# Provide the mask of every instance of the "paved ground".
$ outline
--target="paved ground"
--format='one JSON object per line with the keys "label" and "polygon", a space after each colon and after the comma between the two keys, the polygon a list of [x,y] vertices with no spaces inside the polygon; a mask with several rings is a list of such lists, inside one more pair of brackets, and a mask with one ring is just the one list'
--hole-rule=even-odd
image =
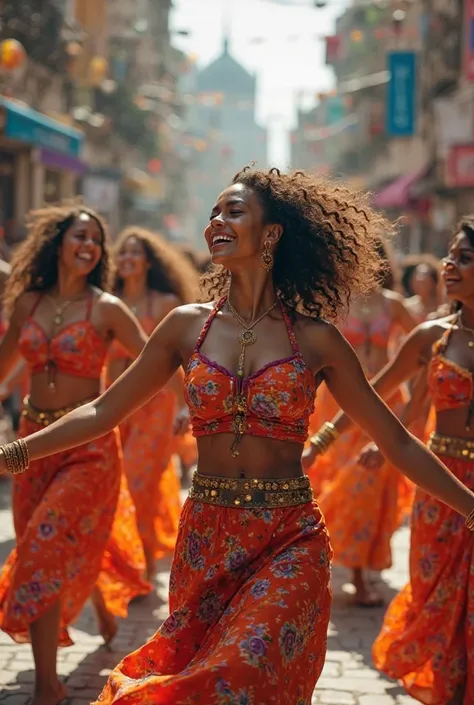
{"label": "paved ground", "polygon": [[[313,700],[313,705],[407,705],[416,703],[395,684],[379,676],[372,666],[370,653],[372,644],[381,623],[382,611],[355,609],[349,605],[350,598],[345,588],[346,573],[335,568],[333,582],[335,595],[326,666]],[[120,625],[120,630],[111,653],[102,647],[90,608],[86,607],[80,620],[72,631],[75,645],[59,652],[59,672],[66,682],[70,697],[69,705],[88,705],[98,694],[110,670],[125,654],[141,645],[156,629],[167,613],[166,593],[168,578],[168,566],[162,566],[158,579],[157,591],[144,602],[131,606],[129,618]],[[0,632],[0,705],[27,705],[34,676],[29,645],[16,645],[5,635]],[[395,566],[383,576],[388,584],[386,591],[388,599],[405,581],[407,572],[408,531],[404,528],[396,535],[394,544]],[[13,546],[13,533],[9,508],[8,483],[1,481],[0,486],[0,564]]]}

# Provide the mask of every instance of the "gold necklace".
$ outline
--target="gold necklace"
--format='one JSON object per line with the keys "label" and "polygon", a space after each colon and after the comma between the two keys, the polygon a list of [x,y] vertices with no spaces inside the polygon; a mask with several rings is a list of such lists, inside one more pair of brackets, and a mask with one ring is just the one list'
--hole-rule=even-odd
{"label": "gold necklace", "polygon": [[[263,314],[253,321],[249,323],[245,322],[232,305],[228,299],[227,304],[231,313],[241,325],[245,329],[239,333],[238,340],[240,344],[240,351],[237,372],[237,388],[234,397],[234,415],[232,423],[232,430],[234,434],[234,439],[230,447],[230,451],[233,457],[237,457],[239,454],[237,447],[245,432],[246,428],[246,417],[248,409],[247,399],[243,389],[243,383],[245,364],[245,355],[246,347],[255,343],[257,339],[257,335],[254,330],[255,326],[274,309],[278,302],[277,298],[273,303]],[[245,477],[245,472],[241,471],[241,477]]]}
{"label": "gold necklace", "polygon": [[254,329],[256,325],[274,309],[277,304],[277,300],[276,298],[272,305],[257,318],[249,323],[245,322],[232,305],[228,299],[227,303],[228,307],[232,314],[242,326],[245,329],[239,334],[238,338],[241,348],[239,356],[239,360],[237,370],[237,377],[242,378],[244,377],[245,354],[246,347],[254,344],[257,340],[257,335]]}
{"label": "gold necklace", "polygon": [[[469,328],[465,326],[462,320],[462,312],[460,311],[457,316],[457,326],[459,330],[462,330],[468,333],[474,337],[474,330],[473,328]],[[473,347],[474,349],[474,340],[468,342],[468,347],[472,349]]]}
{"label": "gold necklace", "polygon": [[65,311],[71,304],[81,300],[84,296],[84,291],[81,294],[77,296],[67,300],[61,303],[57,304],[51,294],[50,297],[55,307],[55,313],[53,319],[53,323],[55,327],[61,326],[64,321],[63,315]]}

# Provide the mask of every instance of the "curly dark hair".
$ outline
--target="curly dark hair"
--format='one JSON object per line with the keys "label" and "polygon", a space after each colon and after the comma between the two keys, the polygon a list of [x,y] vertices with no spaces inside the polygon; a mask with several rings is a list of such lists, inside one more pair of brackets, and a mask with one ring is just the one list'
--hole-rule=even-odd
{"label": "curly dark hair", "polygon": [[[114,247],[114,255],[118,254],[125,244],[127,240],[133,237],[137,239],[143,247],[147,260],[150,265],[147,276],[147,285],[148,289],[161,293],[175,294],[182,304],[190,303],[196,300],[198,284],[198,273],[186,255],[182,253],[159,234],[137,226],[130,226],[121,232]],[[116,273],[115,284],[115,290],[118,295],[123,294],[124,280]]]}
{"label": "curly dark hair", "polygon": [[35,291],[44,292],[53,288],[57,282],[58,274],[58,251],[65,233],[75,222],[81,213],[86,213],[97,222],[102,235],[102,256],[95,268],[90,272],[87,278],[88,283],[105,291],[110,291],[113,274],[113,265],[111,259],[109,239],[105,223],[96,212],[77,201],[69,201],[53,206],[47,206],[30,212],[26,217],[27,237],[16,250],[11,262],[11,274],[6,285],[3,301],[6,314],[11,314],[19,298],[26,292]]}
{"label": "curly dark hair", "polygon": [[413,296],[413,291],[411,282],[413,275],[418,267],[422,265],[426,266],[434,285],[437,286],[439,281],[440,260],[434,255],[430,253],[420,253],[422,254],[407,255],[403,260],[401,264],[403,269],[402,282],[403,288],[406,296]]}
{"label": "curly dark hair", "polygon": [[[347,310],[352,296],[369,292],[380,283],[386,268],[380,257],[379,250],[384,237],[392,232],[392,227],[382,215],[371,208],[369,195],[352,191],[337,182],[300,171],[284,174],[274,167],[267,172],[247,166],[233,178],[232,184],[243,184],[254,192],[263,206],[264,223],[277,223],[283,226],[283,233],[276,248],[274,266],[272,272],[275,289],[288,309],[312,316],[322,316],[335,320]],[[221,267],[214,266],[202,279],[202,299],[209,302],[227,292],[231,274]]]}

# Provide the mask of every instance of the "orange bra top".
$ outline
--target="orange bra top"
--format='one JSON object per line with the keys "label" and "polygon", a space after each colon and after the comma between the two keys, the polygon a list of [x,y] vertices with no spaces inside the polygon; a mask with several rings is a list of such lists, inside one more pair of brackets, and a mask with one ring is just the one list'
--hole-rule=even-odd
{"label": "orange bra top", "polygon": [[389,341],[392,330],[392,322],[388,311],[385,311],[367,324],[359,319],[358,317],[349,315],[344,321],[341,330],[344,336],[353,347],[359,347],[363,345],[385,348],[388,346]]}
{"label": "orange bra top", "polygon": [[428,386],[433,405],[436,411],[440,411],[464,407],[468,407],[466,427],[469,424],[473,409],[473,394],[474,390],[473,377],[471,372],[445,357],[445,353],[453,330],[452,325],[433,346],[432,350],[433,354],[428,366]]}
{"label": "orange bra top", "polygon": [[193,433],[196,437],[221,433],[235,433],[234,418],[242,409],[242,398],[244,402],[245,414],[243,434],[304,443],[307,437],[309,418],[314,408],[316,385],[314,377],[301,356],[289,316],[281,301],[280,306],[287,329],[293,352],[291,356],[271,362],[244,379],[239,379],[223,366],[201,354],[200,348],[215,317],[224,304],[227,297],[223,297],[213,308],[199,336],[185,374],[185,398],[189,407]]}
{"label": "orange bra top", "polygon": [[21,330],[19,341],[19,350],[31,368],[32,374],[36,374],[44,371],[50,372],[52,368],[64,374],[99,380],[107,353],[107,345],[90,322],[90,317],[93,304],[93,296],[92,291],[87,301],[86,319],[67,324],[50,340],[41,326],[33,317],[43,295],[38,296],[31,312]]}

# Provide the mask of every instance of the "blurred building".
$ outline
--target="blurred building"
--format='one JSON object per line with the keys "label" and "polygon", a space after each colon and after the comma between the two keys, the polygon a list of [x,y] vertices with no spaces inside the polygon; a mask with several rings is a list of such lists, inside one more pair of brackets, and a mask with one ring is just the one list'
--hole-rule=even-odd
{"label": "blurred building", "polygon": [[188,177],[189,213],[188,233],[192,233],[197,247],[203,247],[202,234],[209,220],[209,213],[218,194],[228,185],[234,174],[248,164],[256,161],[261,168],[267,166],[267,132],[255,121],[256,78],[237,62],[230,53],[229,42],[226,37],[221,55],[205,68],[195,73],[193,89],[195,93],[193,103],[189,108],[187,123],[187,139],[190,145]]}
{"label": "blurred building", "polygon": [[171,47],[168,17],[172,0],[45,0],[30,0],[28,15],[21,10],[21,3],[11,0],[0,5],[0,39],[16,39],[24,49],[26,60],[12,71],[0,69],[0,225],[12,219],[19,224],[30,207],[80,193],[110,221],[114,232],[124,223],[134,221],[155,228],[163,228],[183,205],[178,193],[182,190],[184,165],[176,148],[183,105],[177,87],[183,56]]}
{"label": "blurred building", "polygon": [[385,4],[353,0],[337,21],[334,35],[326,38],[326,61],[334,70],[337,85],[333,93],[319,96],[317,108],[299,114],[299,124],[292,137],[292,164],[343,177],[358,188],[372,191],[374,205],[386,211],[391,218],[401,218],[399,246],[406,251],[432,250],[442,254],[446,247],[446,239],[458,215],[472,210],[474,191],[474,60],[468,37],[469,18],[474,16],[474,0],[393,0]]}

